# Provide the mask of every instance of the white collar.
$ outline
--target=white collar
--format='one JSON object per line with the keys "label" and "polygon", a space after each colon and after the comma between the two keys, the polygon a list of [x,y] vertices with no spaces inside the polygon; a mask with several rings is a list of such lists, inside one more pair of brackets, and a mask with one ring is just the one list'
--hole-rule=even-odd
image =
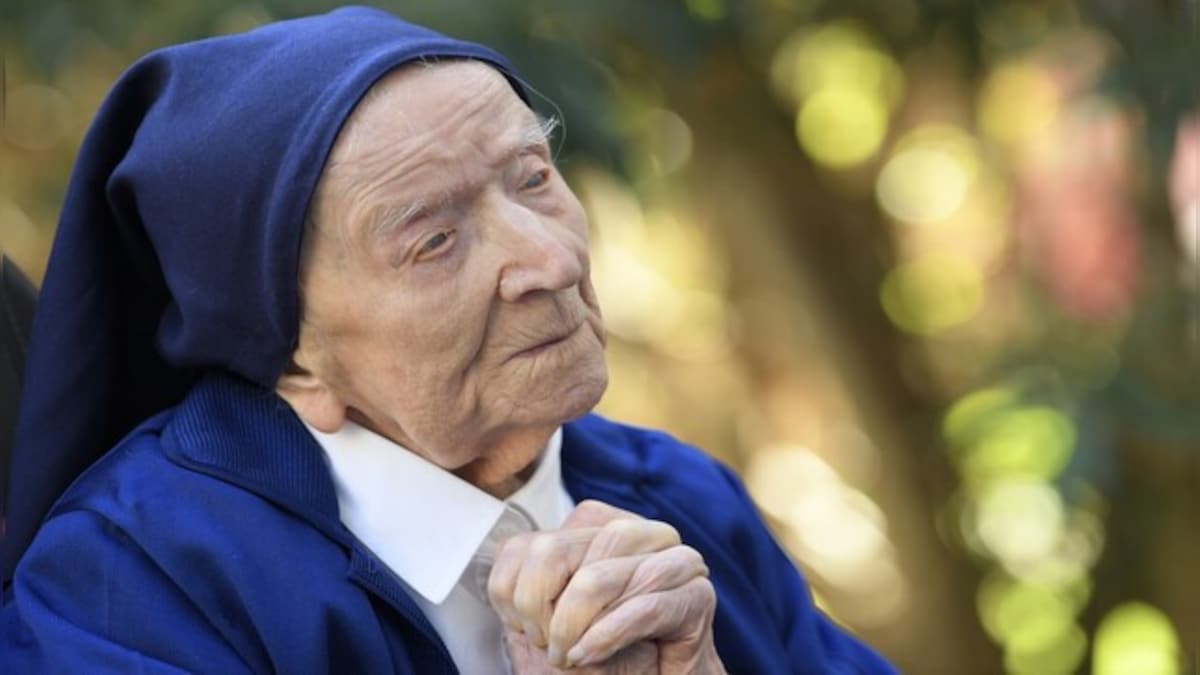
{"label": "white collar", "polygon": [[[505,510],[505,503],[444,469],[380,435],[347,420],[340,430],[330,435],[308,427],[328,457],[336,489],[341,520],[354,535],[411,588],[430,603],[439,604],[445,600]],[[508,499],[522,507],[540,528],[557,527],[560,520],[562,485],[560,457],[562,427],[553,432],[530,479]]]}

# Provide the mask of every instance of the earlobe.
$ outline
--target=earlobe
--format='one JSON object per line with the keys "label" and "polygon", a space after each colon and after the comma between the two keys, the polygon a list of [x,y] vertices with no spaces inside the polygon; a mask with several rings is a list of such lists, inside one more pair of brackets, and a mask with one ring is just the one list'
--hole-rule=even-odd
{"label": "earlobe", "polygon": [[325,433],[334,433],[341,429],[346,417],[346,406],[322,378],[295,363],[294,358],[276,384],[276,393],[287,402],[305,423]]}

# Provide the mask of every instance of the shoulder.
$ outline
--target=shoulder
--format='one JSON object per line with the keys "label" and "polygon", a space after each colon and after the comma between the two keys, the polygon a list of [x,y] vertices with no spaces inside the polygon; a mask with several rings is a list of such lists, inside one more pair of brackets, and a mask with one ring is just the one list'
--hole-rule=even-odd
{"label": "shoulder", "polygon": [[[182,420],[196,426],[216,426],[220,420],[186,418],[188,402],[156,415],[139,426],[87,470],[68,489],[51,510],[24,558],[56,556],[70,551],[82,557],[119,548],[153,563],[162,581],[190,589],[191,598],[204,607],[219,607],[225,597],[244,596],[249,589],[260,595],[282,590],[288,575],[263,573],[263,567],[244,562],[278,560],[283,552],[304,552],[285,568],[291,572],[326,577],[344,573],[347,554],[343,547],[294,511],[285,507],[269,492],[253,490],[218,473],[202,471],[181,457],[178,428]],[[110,583],[138,586],[140,573],[136,566],[116,567],[106,573]],[[252,443],[235,437],[229,441],[245,454],[253,454]]]}
{"label": "shoulder", "polygon": [[[142,424],[79,477],[54,506],[19,563],[14,576],[12,614],[28,625],[40,644],[89,645],[125,645],[139,654],[157,654],[179,640],[194,648],[195,661],[185,659],[190,672],[235,672],[244,668],[216,666],[210,655],[267,668],[267,634],[292,647],[315,633],[296,630],[320,621],[320,613],[303,614],[307,608],[335,602],[357,602],[345,581],[349,555],[341,546],[271,499],[223,479],[180,464],[172,455],[172,429],[179,409],[162,413]],[[83,628],[69,635],[63,632],[73,625]],[[298,636],[288,643],[286,627]]]}
{"label": "shoulder", "polygon": [[573,469],[596,477],[613,478],[670,493],[679,492],[691,494],[701,493],[716,497],[741,497],[740,485],[731,469],[702,450],[683,442],[666,432],[619,423],[595,414],[590,414],[567,425],[564,430],[564,453],[567,462]]}
{"label": "shoulder", "polygon": [[226,482],[192,471],[172,460],[166,451],[167,431],[173,423],[176,410],[170,409],[152,417],[137,427],[79,477],[57,501],[47,516],[47,523],[76,512],[87,512],[125,532],[130,539],[144,546],[162,539],[188,539],[203,531],[202,521],[211,521],[213,512],[231,513],[249,508],[252,512],[261,500]]}
{"label": "shoulder", "polygon": [[163,496],[179,493],[176,482],[184,477],[161,453],[161,434],[170,423],[175,410],[170,409],[153,416],[141,424],[81,474],[54,504],[47,516],[47,523],[73,512],[86,511],[106,520],[122,521],[121,512],[140,510],[140,506],[148,502],[161,502]]}
{"label": "shoulder", "polygon": [[564,431],[564,478],[570,485],[584,488],[573,492],[590,492],[602,500],[643,505],[642,514],[666,520],[714,543],[723,542],[727,545],[739,539],[742,530],[761,527],[759,515],[737,476],[731,469],[703,451],[664,432],[618,423],[593,414],[567,425]]}
{"label": "shoulder", "polygon": [[[56,503],[16,567],[9,601],[3,609],[0,652],[29,672],[83,672],[103,661],[118,670],[165,672],[238,672],[245,669],[226,637],[189,591],[191,576],[180,574],[182,557],[162,557],[165,542],[186,540],[188,525],[177,526],[172,504],[181,490],[188,490],[156,451],[155,424],[146,423],[85,472]],[[192,557],[192,562],[205,567],[208,561]]]}

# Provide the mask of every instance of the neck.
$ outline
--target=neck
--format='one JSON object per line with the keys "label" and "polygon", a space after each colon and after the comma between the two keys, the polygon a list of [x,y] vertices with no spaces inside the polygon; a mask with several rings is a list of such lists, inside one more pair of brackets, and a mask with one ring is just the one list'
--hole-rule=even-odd
{"label": "neck", "polygon": [[455,474],[498,499],[506,499],[522,487],[532,477],[539,464],[542,453],[555,429],[521,434],[519,438],[509,437],[502,443],[494,446],[474,461],[454,471]]}

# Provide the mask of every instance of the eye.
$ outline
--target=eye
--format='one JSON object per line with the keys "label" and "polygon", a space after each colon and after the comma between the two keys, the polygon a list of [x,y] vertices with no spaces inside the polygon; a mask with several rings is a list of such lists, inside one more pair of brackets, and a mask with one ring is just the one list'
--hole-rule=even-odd
{"label": "eye", "polygon": [[417,252],[417,258],[422,259],[430,257],[446,247],[453,237],[455,231],[449,230],[447,231],[441,231],[428,238],[420,247]]}
{"label": "eye", "polygon": [[527,190],[535,189],[547,183],[550,177],[550,170],[545,168],[536,172],[527,179],[521,187],[522,189]]}

